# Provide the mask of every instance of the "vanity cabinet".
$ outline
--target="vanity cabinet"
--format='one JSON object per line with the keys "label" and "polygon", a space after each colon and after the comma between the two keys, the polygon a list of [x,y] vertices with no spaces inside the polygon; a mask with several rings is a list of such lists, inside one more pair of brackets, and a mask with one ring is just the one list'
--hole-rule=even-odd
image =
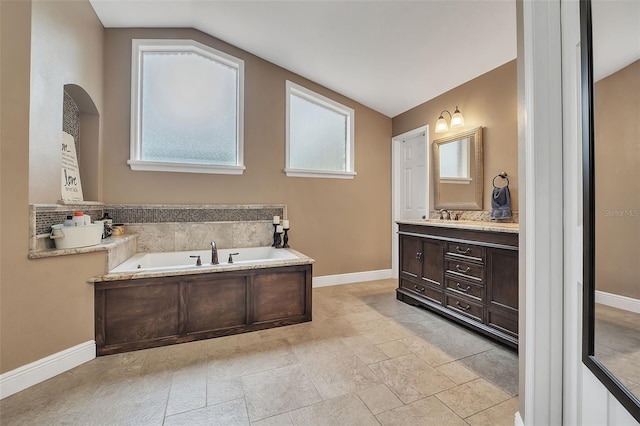
{"label": "vanity cabinet", "polygon": [[397,299],[413,305],[427,308],[472,328],[511,346],[517,347],[518,330],[518,232],[502,232],[421,225],[399,224],[399,285],[396,292]]}

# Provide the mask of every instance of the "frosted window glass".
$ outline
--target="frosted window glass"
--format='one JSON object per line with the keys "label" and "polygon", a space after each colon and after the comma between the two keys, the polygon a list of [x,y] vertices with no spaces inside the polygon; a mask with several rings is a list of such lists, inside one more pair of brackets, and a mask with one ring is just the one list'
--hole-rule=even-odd
{"label": "frosted window glass", "polygon": [[347,116],[312,102],[294,94],[290,94],[290,127],[289,131],[290,167],[294,169],[300,169],[324,171],[347,171]]}
{"label": "frosted window glass", "polygon": [[468,138],[463,139],[448,143],[443,144],[439,146],[440,156],[440,178],[469,178],[469,153],[470,139]]}
{"label": "frosted window glass", "polygon": [[148,161],[192,163],[215,165],[237,165],[237,95],[238,73],[236,69],[198,54],[187,52],[144,52],[142,57],[141,118],[141,159]]}

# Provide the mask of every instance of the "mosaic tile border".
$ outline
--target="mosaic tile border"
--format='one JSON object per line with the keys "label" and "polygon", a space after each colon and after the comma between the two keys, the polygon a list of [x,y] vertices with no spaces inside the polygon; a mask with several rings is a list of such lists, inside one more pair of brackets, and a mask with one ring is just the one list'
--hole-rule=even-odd
{"label": "mosaic tile border", "polygon": [[[490,218],[490,211],[471,211],[449,210],[450,214],[460,214],[459,220],[477,221],[486,222],[492,222]],[[512,220],[507,220],[493,221],[494,222],[519,223],[519,215],[517,211],[512,211]],[[440,217],[438,211],[432,210],[429,214],[429,219],[436,219]]]}

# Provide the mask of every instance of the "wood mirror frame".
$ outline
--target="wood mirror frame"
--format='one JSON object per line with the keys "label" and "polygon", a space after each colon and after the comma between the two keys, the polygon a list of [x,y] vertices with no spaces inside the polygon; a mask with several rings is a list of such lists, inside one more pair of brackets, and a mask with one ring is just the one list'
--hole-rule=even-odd
{"label": "wood mirror frame", "polygon": [[[433,182],[434,204],[434,209],[469,210],[482,210],[483,206],[483,192],[484,184],[482,126],[471,130],[446,137],[434,140],[433,145]],[[466,138],[470,139],[469,155],[470,169],[470,180],[469,184],[472,186],[464,199],[456,200],[451,200],[447,198],[447,188],[442,186],[448,184],[441,182],[440,173],[440,147],[445,144],[454,142]]]}
{"label": "wood mirror frame", "polygon": [[583,174],[583,304],[582,361],[589,369],[627,410],[640,423],[640,401],[603,363],[595,355],[595,283],[596,247],[595,241],[596,229],[595,219],[596,213],[595,192],[596,188],[595,173],[594,92],[592,23],[591,0],[581,0],[580,5],[581,59],[581,71]]}

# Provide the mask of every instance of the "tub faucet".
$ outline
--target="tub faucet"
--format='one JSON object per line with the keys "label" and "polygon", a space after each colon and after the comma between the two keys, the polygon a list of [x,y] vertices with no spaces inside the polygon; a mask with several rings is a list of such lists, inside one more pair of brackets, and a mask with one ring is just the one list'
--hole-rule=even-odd
{"label": "tub faucet", "polygon": [[213,265],[217,265],[219,264],[218,257],[217,245],[216,245],[215,241],[211,241],[212,254],[211,255],[211,264]]}

